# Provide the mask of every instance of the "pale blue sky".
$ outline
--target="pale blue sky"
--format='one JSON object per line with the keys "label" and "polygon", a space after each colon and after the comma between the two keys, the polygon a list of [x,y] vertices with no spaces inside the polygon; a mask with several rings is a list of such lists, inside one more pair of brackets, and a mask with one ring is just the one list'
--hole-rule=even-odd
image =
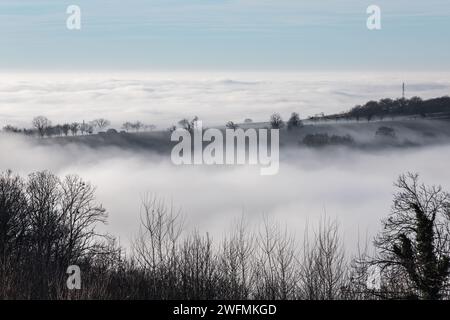
{"label": "pale blue sky", "polygon": [[[411,1],[403,0],[368,1],[364,0],[180,0],[68,0],[0,0],[0,70],[144,70],[296,70],[410,70],[417,71],[450,70],[450,0]],[[66,7],[72,4],[80,5],[82,12],[82,28],[79,32],[66,30]],[[366,27],[366,8],[371,4],[378,4],[382,10],[382,31],[369,31]]]}

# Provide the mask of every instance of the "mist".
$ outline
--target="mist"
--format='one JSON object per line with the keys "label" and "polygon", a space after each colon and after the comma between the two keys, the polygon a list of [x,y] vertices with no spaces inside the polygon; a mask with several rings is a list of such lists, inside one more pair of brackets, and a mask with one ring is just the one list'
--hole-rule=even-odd
{"label": "mist", "polygon": [[97,199],[108,211],[109,217],[106,231],[118,237],[121,244],[127,247],[139,228],[139,216],[141,201],[148,195],[159,197],[181,211],[185,217],[186,229],[209,233],[215,238],[221,238],[242,215],[252,228],[256,228],[267,218],[284,226],[301,238],[306,225],[313,225],[325,216],[338,220],[349,250],[355,249],[357,241],[370,240],[380,228],[380,220],[388,215],[394,190],[393,183],[400,174],[408,171],[420,173],[423,182],[430,184],[439,184],[449,191],[450,172],[444,159],[450,158],[450,145],[444,145],[416,148],[370,151],[342,148],[328,148],[319,150],[296,147],[281,149],[279,174],[272,176],[260,176],[258,166],[176,166],[171,163],[169,155],[159,155],[146,151],[125,150],[113,147],[95,148],[75,143],[64,145],[37,143],[37,139],[3,134],[0,138],[0,149],[4,151],[0,159],[0,168],[24,175],[39,170],[49,170],[59,175],[77,174],[97,187]]}

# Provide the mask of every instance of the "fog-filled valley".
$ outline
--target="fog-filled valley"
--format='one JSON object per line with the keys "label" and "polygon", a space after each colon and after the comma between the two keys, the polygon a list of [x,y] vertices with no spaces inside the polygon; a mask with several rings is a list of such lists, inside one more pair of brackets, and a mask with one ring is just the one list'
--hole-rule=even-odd
{"label": "fog-filled valley", "polygon": [[169,154],[154,153],[150,150],[109,147],[93,148],[83,143],[57,144],[48,139],[44,144],[37,138],[30,138],[14,135],[0,135],[0,147],[3,151],[0,160],[0,167],[23,175],[40,170],[49,170],[58,175],[77,174],[97,187],[98,201],[103,204],[109,214],[106,230],[119,238],[121,243],[127,247],[139,227],[139,214],[142,200],[149,195],[157,196],[181,209],[186,218],[187,229],[208,232],[215,238],[221,238],[237,218],[244,216],[251,226],[257,227],[266,217],[289,228],[298,238],[302,238],[306,223],[315,224],[325,216],[335,218],[340,224],[349,248],[354,247],[357,241],[370,241],[380,227],[380,219],[386,217],[390,210],[394,181],[398,175],[409,171],[420,173],[422,180],[449,189],[450,174],[445,160],[450,158],[450,144],[436,144],[429,146],[364,150],[346,147],[310,148],[293,145],[281,149],[279,174],[272,176],[260,176],[258,166],[176,166],[171,163]]}
{"label": "fog-filled valley", "polygon": [[[244,215],[253,226],[259,224],[264,215],[292,229],[301,238],[305,223],[315,221],[325,215],[336,218],[341,223],[349,244],[354,244],[357,237],[370,237],[378,230],[380,218],[389,212],[393,182],[399,174],[409,171],[420,173],[425,181],[444,185],[449,182],[444,158],[448,160],[450,128],[447,121],[420,119],[379,119],[352,121],[305,122],[305,126],[293,132],[282,130],[280,136],[280,172],[274,176],[260,176],[258,166],[174,166],[170,160],[170,151],[174,144],[166,128],[184,117],[200,116],[206,126],[224,126],[229,119],[236,122],[244,129],[253,125],[242,123],[245,117],[254,119],[254,127],[267,128],[270,114],[278,111],[284,118],[296,110],[303,119],[321,112],[332,113],[349,110],[355,104],[400,94],[401,79],[410,78],[407,87],[409,96],[434,97],[448,93],[450,83],[445,73],[280,73],[228,73],[97,74],[47,74],[43,82],[41,74],[18,74],[0,77],[2,124],[30,127],[33,116],[41,114],[58,123],[87,120],[101,115],[111,120],[111,127],[119,129],[123,121],[136,119],[156,124],[157,131],[152,132],[67,136],[42,139],[11,134],[0,135],[1,151],[0,168],[24,174],[39,170],[49,170],[59,175],[74,173],[96,186],[98,199],[109,211],[108,231],[120,237],[121,242],[128,245],[139,224],[139,212],[142,198],[149,193],[165,199],[184,211],[189,226],[219,236],[235,218]],[[325,147],[305,145],[305,137],[322,134],[351,137],[352,145]],[[395,139],[377,139],[376,132],[382,126],[393,128]]]}

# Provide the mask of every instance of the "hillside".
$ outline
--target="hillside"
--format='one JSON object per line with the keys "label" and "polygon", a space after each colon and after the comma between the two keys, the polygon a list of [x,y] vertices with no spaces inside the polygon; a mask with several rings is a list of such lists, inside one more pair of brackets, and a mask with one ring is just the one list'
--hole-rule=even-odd
{"label": "hillside", "polygon": [[[335,136],[338,140],[342,137],[350,137],[352,141],[351,146],[361,148],[406,147],[446,143],[450,142],[450,121],[446,120],[413,119],[389,120],[367,122],[335,122],[307,123],[301,127],[293,130],[281,129],[280,134],[280,147],[308,147],[303,142],[306,137],[325,134],[331,137]],[[61,145],[76,144],[82,144],[93,148],[112,147],[121,149],[156,152],[165,154],[169,153],[175,142],[170,142],[170,131],[155,131],[154,132],[97,134],[82,136],[57,137],[49,139],[38,139],[39,143],[48,144],[56,143]],[[376,133],[381,128],[389,128],[393,130],[394,137],[385,137]],[[240,126],[244,129],[251,127],[256,128],[267,128],[270,123],[260,123]],[[319,142],[316,146],[313,142],[309,147],[324,146]]]}

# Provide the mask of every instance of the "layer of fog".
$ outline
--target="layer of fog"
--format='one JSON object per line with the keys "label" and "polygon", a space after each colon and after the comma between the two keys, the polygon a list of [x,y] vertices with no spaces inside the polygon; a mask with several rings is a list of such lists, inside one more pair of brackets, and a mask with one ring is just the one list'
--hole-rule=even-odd
{"label": "layer of fog", "polygon": [[238,72],[216,73],[187,73],[135,74],[119,73],[97,74],[0,74],[0,127],[9,124],[29,127],[32,117],[43,114],[55,122],[87,121],[100,117],[108,118],[117,129],[125,121],[139,121],[165,128],[182,118],[197,115],[202,118],[207,125],[223,124],[229,120],[241,122],[246,118],[252,118],[256,121],[266,121],[273,112],[279,112],[286,118],[294,110],[304,117],[323,112],[330,113],[343,111],[372,99],[391,98],[401,97],[401,84],[406,81],[406,95],[410,97],[416,95],[427,98],[445,95],[450,91],[450,75],[443,73],[243,73]]}
{"label": "layer of fog", "polygon": [[251,226],[258,226],[266,215],[270,220],[287,226],[301,238],[306,223],[313,224],[325,215],[338,220],[345,235],[345,240],[350,246],[354,246],[358,237],[364,239],[367,232],[369,239],[380,227],[380,220],[389,213],[392,198],[393,182],[399,174],[408,171],[419,172],[426,183],[440,184],[450,191],[450,173],[447,162],[450,157],[450,146],[446,145],[432,147],[371,152],[351,151],[347,149],[333,149],[318,151],[306,149],[291,149],[282,153],[279,174],[272,176],[260,176],[258,167],[239,166],[233,167],[173,166],[168,157],[109,148],[93,149],[76,145],[58,146],[38,146],[35,139],[0,135],[0,166],[2,170],[10,169],[17,173],[26,174],[38,170],[50,170],[59,175],[76,173],[96,186],[98,199],[110,213],[107,231],[119,237],[122,244],[127,245],[138,229],[140,202],[149,193],[172,202],[175,208],[181,208],[186,217],[186,225],[189,230],[196,228],[203,232],[209,231],[215,238],[220,237],[231,227],[233,222],[243,214]]}

